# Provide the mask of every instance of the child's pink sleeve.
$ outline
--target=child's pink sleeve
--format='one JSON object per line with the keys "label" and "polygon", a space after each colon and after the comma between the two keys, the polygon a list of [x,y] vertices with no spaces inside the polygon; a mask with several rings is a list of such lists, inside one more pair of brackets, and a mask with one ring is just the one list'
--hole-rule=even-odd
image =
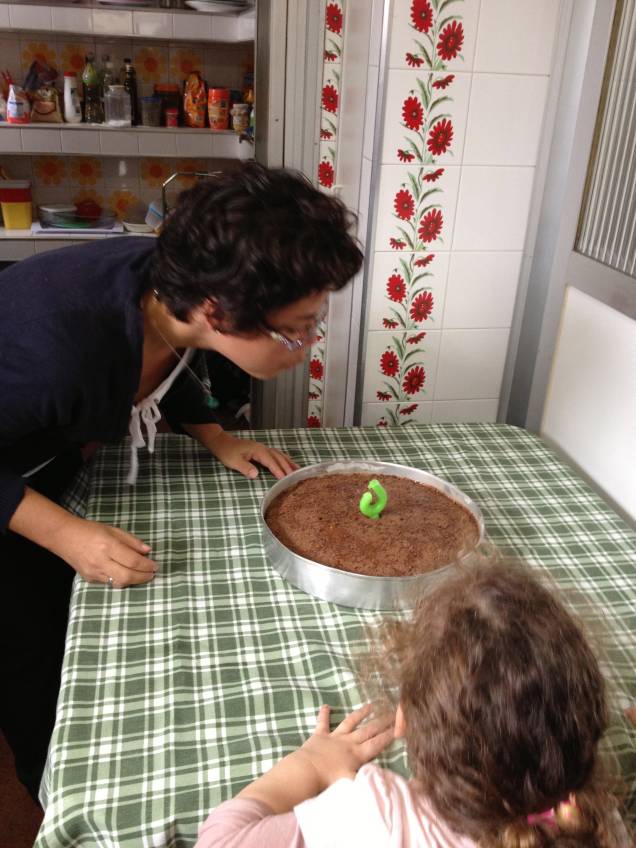
{"label": "child's pink sleeve", "polygon": [[305,844],[296,817],[293,812],[275,815],[267,805],[254,799],[244,798],[236,798],[223,803],[213,811],[199,829],[199,836],[194,848],[264,848],[304,848]]}

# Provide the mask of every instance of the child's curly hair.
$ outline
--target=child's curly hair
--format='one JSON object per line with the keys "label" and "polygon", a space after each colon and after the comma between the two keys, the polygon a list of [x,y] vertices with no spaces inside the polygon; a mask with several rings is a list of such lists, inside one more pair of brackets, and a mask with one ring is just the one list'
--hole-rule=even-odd
{"label": "child's curly hair", "polygon": [[[436,812],[452,829],[487,848],[539,848],[546,846],[613,848],[616,844],[612,821],[616,804],[602,775],[597,748],[608,722],[604,679],[583,630],[562,603],[519,564],[484,560],[440,582],[421,600],[410,621],[388,620],[380,629],[375,670],[398,695],[406,725],[405,740],[415,783]],[[558,828],[528,822],[528,816],[554,809]],[[566,803],[573,794],[574,805]]]}

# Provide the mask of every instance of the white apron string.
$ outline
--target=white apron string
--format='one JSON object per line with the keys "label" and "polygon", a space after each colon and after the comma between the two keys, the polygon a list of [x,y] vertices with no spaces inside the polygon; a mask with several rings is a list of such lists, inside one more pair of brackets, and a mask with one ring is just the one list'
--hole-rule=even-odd
{"label": "white apron string", "polygon": [[145,427],[148,441],[147,447],[150,453],[154,452],[156,432],[156,423],[162,418],[158,405],[177,377],[188,364],[194,353],[194,349],[188,348],[170,374],[150,395],[132,406],[129,424],[129,433],[131,437],[131,451],[129,472],[126,480],[130,485],[134,485],[137,478],[139,464],[137,450],[146,445],[142,430],[142,422]]}

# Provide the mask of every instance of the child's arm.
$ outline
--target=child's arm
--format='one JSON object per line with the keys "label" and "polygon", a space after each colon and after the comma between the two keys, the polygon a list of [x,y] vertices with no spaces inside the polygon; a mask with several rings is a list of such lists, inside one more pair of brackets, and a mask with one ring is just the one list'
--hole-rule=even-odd
{"label": "child's arm", "polygon": [[360,767],[377,756],[394,739],[394,716],[386,716],[373,720],[362,726],[361,722],[371,714],[372,705],[366,705],[348,715],[332,733],[329,729],[330,706],[321,707],[314,733],[301,747],[281,760],[271,770],[243,789],[236,797],[251,798],[263,802],[276,814],[290,811],[299,803],[317,795],[341,777],[353,778]]}

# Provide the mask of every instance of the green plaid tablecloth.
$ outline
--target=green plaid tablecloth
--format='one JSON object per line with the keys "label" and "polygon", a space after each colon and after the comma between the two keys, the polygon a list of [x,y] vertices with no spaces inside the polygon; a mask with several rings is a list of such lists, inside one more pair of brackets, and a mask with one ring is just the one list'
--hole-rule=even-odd
{"label": "green plaid tablecloth", "polygon": [[[378,622],[379,613],[353,610],[317,600],[290,586],[268,564],[262,552],[259,503],[274,479],[265,472],[254,482],[226,470],[187,437],[161,436],[153,457],[142,451],[138,485],[127,487],[128,444],[102,449],[93,462],[86,517],[127,529],[149,543],[161,568],[153,583],[120,591],[75,580],[61,692],[43,787],[47,813],[36,843],[37,848],[80,846],[191,846],[208,811],[229,797],[308,737],[321,703],[334,705],[337,717],[361,701],[351,667],[351,652],[360,646],[364,624]],[[609,744],[628,783],[630,814],[636,818],[636,733],[621,716],[621,709],[636,702],[636,535],[583,481],[536,436],[506,425],[440,425],[394,428],[270,431],[250,435],[286,451],[302,465],[335,458],[361,458],[397,462],[425,469],[454,483],[480,505],[491,541],[549,570],[562,587],[575,587],[593,601],[613,637],[608,675],[613,679],[615,711]],[[383,762],[403,771],[403,754],[398,749]]]}

